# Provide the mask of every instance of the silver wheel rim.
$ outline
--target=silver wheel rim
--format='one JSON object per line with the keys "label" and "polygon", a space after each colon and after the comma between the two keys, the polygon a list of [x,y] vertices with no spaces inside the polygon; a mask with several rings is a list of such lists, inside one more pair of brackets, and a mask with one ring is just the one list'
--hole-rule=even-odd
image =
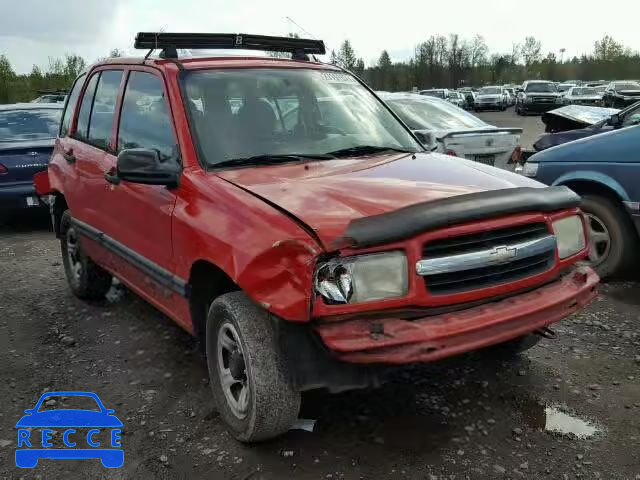
{"label": "silver wheel rim", "polygon": [[595,266],[599,265],[605,261],[609,254],[611,249],[611,237],[608,229],[604,223],[595,215],[588,213],[586,214],[588,221],[590,240],[589,261]]}
{"label": "silver wheel rim", "polygon": [[77,234],[74,228],[72,227],[67,230],[66,236],[67,256],[71,272],[75,281],[79,281],[82,273],[82,264],[80,256],[80,248]]}
{"label": "silver wheel rim", "polygon": [[250,397],[250,392],[246,369],[244,354],[238,333],[234,325],[230,323],[223,323],[218,331],[217,342],[218,371],[221,385],[227,404],[235,416],[240,419],[244,419],[248,413]]}

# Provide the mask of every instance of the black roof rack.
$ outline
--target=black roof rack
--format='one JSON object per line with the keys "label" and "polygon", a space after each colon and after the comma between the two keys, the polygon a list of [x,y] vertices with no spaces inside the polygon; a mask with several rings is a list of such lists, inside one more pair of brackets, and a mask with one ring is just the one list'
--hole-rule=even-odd
{"label": "black roof rack", "polygon": [[162,49],[161,58],[178,58],[177,49],[235,49],[254,50],[291,53],[293,58],[297,60],[308,60],[308,54],[326,54],[326,49],[322,40],[239,34],[193,33],[138,32],[133,46],[138,49],[150,49],[149,55],[154,49]]}

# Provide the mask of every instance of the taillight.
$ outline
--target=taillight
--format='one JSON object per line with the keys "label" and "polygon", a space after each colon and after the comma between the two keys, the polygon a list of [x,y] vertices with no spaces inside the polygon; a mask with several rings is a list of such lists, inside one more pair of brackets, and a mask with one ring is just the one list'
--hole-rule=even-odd
{"label": "taillight", "polygon": [[456,152],[452,150],[448,150],[444,153],[447,155],[456,157],[458,156]]}
{"label": "taillight", "polygon": [[8,173],[8,171],[7,167],[2,164],[0,164],[0,175],[3,175]]}
{"label": "taillight", "polygon": [[510,159],[508,163],[514,164],[518,164],[522,163],[522,150],[521,146],[516,146],[516,147],[512,153]]}

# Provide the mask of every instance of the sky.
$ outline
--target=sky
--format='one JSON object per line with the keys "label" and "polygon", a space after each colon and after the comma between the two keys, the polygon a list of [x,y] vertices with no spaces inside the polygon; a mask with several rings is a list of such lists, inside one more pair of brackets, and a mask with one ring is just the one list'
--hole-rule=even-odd
{"label": "sky", "polygon": [[[398,3],[355,0],[327,0],[312,3],[293,0],[61,0],[0,0],[0,54],[5,53],[18,73],[29,72],[33,65],[48,66],[48,57],[60,57],[67,53],[82,55],[89,63],[107,55],[111,49],[118,48],[133,56],[139,54],[132,47],[136,31],[177,31],[247,33],[282,35],[292,32],[323,39],[329,49],[338,47],[345,38],[350,39],[358,55],[368,64],[374,63],[383,49],[387,49],[394,61],[411,58],[415,45],[432,35],[456,33],[467,38],[482,34],[492,52],[508,53],[513,42],[522,42],[525,36],[532,35],[542,41],[543,52],[553,51],[558,57],[560,48],[566,48],[565,58],[591,52],[595,41],[608,34],[627,46],[639,51],[638,19],[640,15],[640,0],[616,0],[611,8],[593,0],[534,0],[529,8],[527,1],[499,0],[458,0],[454,2],[408,0]],[[381,8],[375,5],[390,5]]]}

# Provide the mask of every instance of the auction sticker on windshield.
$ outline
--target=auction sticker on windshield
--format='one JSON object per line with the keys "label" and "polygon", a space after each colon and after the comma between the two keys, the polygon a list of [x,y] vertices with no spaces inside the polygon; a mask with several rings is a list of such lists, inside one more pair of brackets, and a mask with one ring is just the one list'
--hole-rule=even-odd
{"label": "auction sticker on windshield", "polygon": [[124,462],[124,453],[121,443],[121,429],[123,424],[114,414],[114,410],[105,408],[98,396],[93,392],[73,391],[44,392],[33,408],[25,410],[25,415],[17,422],[18,434],[18,444],[15,454],[16,467],[25,468],[34,468],[40,459],[100,459],[103,466],[107,468],[120,468]]}

